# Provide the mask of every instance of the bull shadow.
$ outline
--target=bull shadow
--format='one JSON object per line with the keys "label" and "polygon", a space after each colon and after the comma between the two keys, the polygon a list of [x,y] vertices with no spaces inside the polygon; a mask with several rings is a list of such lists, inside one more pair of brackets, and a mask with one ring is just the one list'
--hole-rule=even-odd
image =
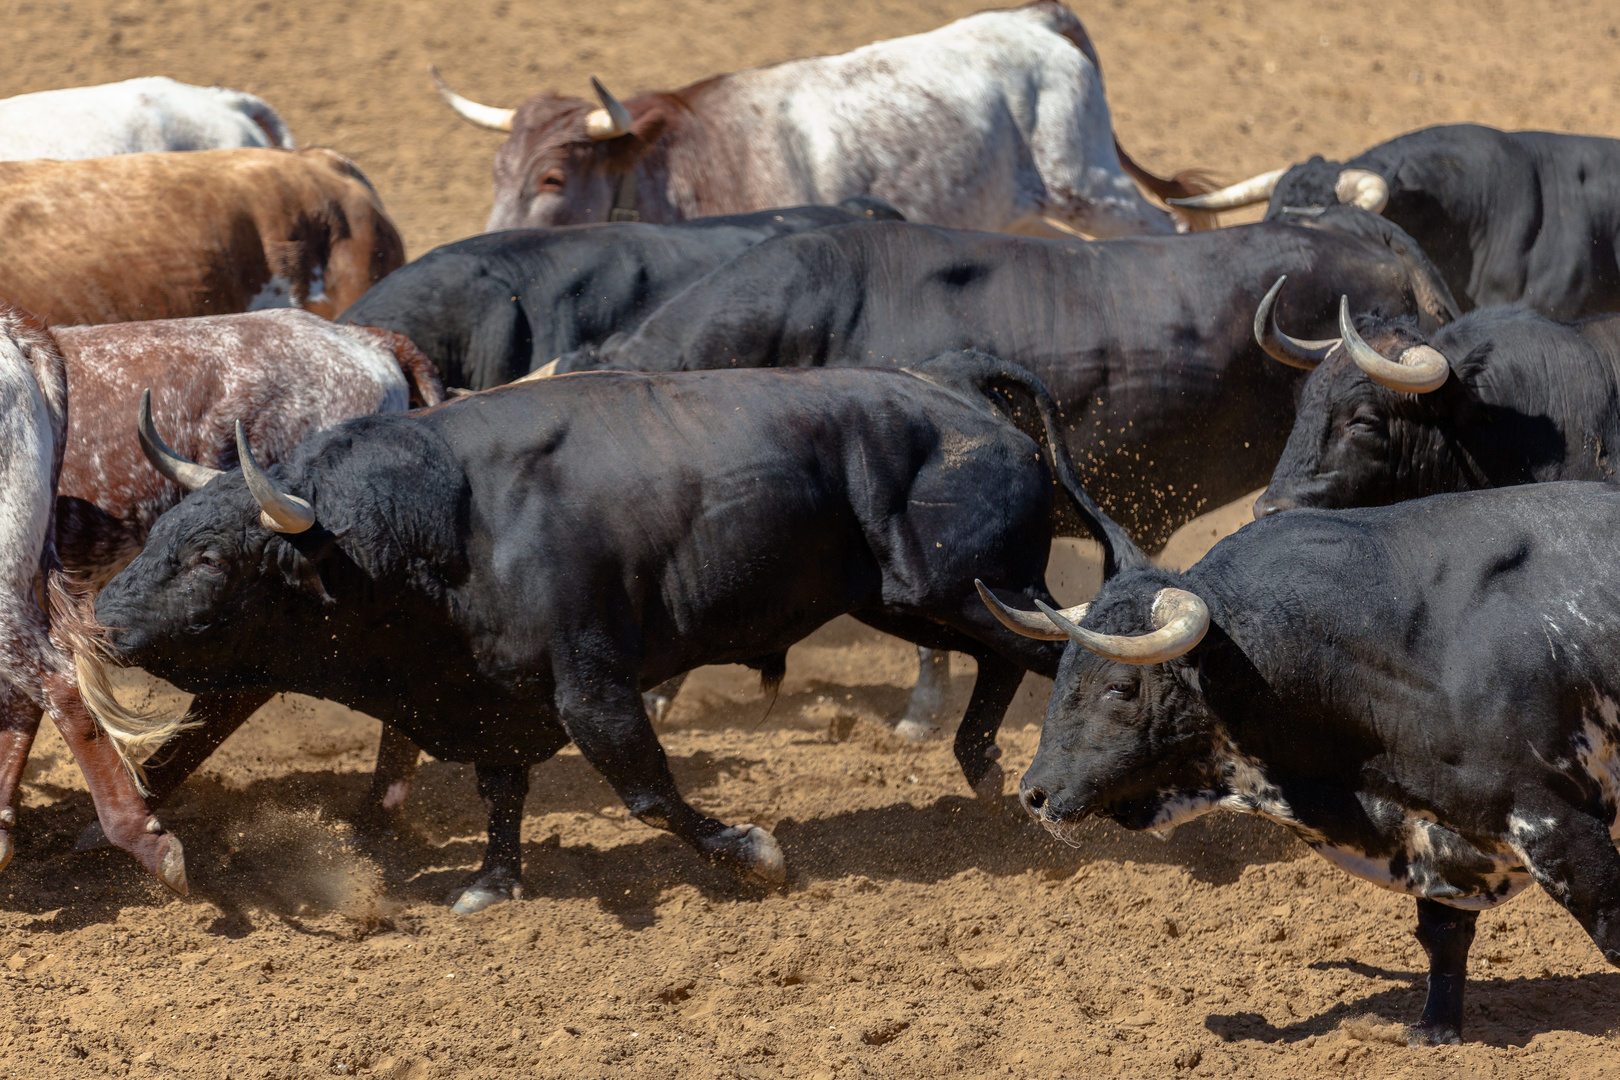
{"label": "bull shadow", "polygon": [[[1524,977],[1470,978],[1467,986],[1464,1024],[1465,1040],[1502,1048],[1527,1045],[1537,1035],[1553,1031],[1572,1031],[1599,1037],[1609,1036],[1620,1024],[1620,973],[1602,973]],[[1205,1020],[1205,1028],[1225,1041],[1253,1040],[1270,1043],[1294,1043],[1333,1032],[1347,1022],[1364,1022],[1369,1015],[1404,1024],[1414,1022],[1421,1013],[1426,991],[1426,973],[1390,971],[1348,961],[1310,964],[1311,969],[1338,967],[1368,976],[1407,984],[1338,1003],[1323,1012],[1289,1024],[1275,1025],[1257,1013],[1210,1014]]]}
{"label": "bull shadow", "polygon": [[[389,835],[361,835],[348,822],[370,788],[368,773],[335,770],[288,773],[230,787],[205,774],[189,781],[159,813],[185,844],[192,895],[222,909],[213,932],[237,937],[251,926],[244,913],[255,909],[288,919],[319,911],[358,912],[359,919],[411,904],[437,904],[467,880],[484,855],[484,813],[469,766],[427,761],[421,770],[403,826]],[[1297,858],[1307,850],[1281,829],[1262,820],[1221,813],[1187,824],[1167,842],[1094,820],[1078,832],[1078,848],[1060,844],[1027,818],[1010,795],[993,816],[969,796],[944,796],[923,807],[902,802],[805,819],[783,818],[773,828],[788,860],[791,891],[812,879],[865,878],[928,884],[972,868],[1005,877],[1034,870],[1059,878],[1097,860],[1180,865],[1208,883],[1234,882],[1247,864]],[[526,895],[531,898],[594,899],[625,926],[651,925],[663,890],[684,883],[712,900],[746,900],[761,893],[706,864],[679,840],[627,818],[612,790],[578,754],[564,753],[533,770],[524,849]],[[24,810],[16,857],[0,883],[0,909],[37,915],[32,928],[44,932],[115,921],[122,906],[163,906],[174,898],[120,851],[73,852],[78,833],[95,815],[87,793],[62,790],[54,803]],[[700,749],[670,759],[681,789],[692,798],[761,763],[755,758]],[[590,825],[573,833],[558,813]],[[601,842],[604,822],[623,838]],[[534,815],[551,815],[543,832]]]}

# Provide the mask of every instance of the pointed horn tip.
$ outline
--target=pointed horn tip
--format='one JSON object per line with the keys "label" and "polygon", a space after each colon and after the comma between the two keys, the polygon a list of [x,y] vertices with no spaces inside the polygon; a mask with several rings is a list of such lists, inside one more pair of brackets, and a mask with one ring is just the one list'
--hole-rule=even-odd
{"label": "pointed horn tip", "polygon": [[315,522],[315,514],[310,503],[302,498],[282,492],[260,467],[254,457],[242,422],[239,418],[235,423],[235,434],[241,468],[247,487],[261,508],[260,522],[267,528],[277,532],[292,534],[304,532],[312,528]]}
{"label": "pointed horn tip", "polygon": [[137,417],[137,436],[143,452],[148,461],[160,474],[189,491],[196,491],[221,474],[221,470],[199,465],[178,454],[158,434],[152,417],[150,388],[144,388]]}

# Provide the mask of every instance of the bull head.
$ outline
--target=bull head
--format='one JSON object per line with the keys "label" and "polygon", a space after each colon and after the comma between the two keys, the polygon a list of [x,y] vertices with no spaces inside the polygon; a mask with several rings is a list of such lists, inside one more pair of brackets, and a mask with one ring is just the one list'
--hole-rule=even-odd
{"label": "bull head", "polygon": [[1089,603],[1058,612],[1037,600],[1040,615],[1007,607],[980,582],[975,580],[981,598],[1002,624],[1023,636],[1047,640],[1069,638],[1100,657],[1131,665],[1152,665],[1180,657],[1198,646],[1210,627],[1210,612],[1204,601],[1194,593],[1177,588],[1159,589],[1153,602],[1151,618],[1154,628],[1145,634],[1135,635],[1105,634],[1083,628],[1076,623],[1089,611]]}
{"label": "bull head", "polygon": [[[435,66],[430,66],[429,72],[439,96],[456,113],[471,123],[484,128],[511,133],[517,110],[494,107],[475,102],[456,93],[445,83]],[[588,113],[585,119],[586,134],[590,139],[599,141],[618,138],[631,132],[632,118],[627,108],[593,75],[590,81],[602,107]]]}

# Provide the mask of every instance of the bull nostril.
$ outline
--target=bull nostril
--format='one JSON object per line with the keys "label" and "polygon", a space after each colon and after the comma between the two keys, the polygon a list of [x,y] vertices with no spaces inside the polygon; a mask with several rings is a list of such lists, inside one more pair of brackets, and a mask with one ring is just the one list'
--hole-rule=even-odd
{"label": "bull nostril", "polygon": [[1036,788],[1030,790],[1024,794],[1023,800],[1027,808],[1033,811],[1043,808],[1046,803],[1047,799],[1046,793],[1040,789]]}

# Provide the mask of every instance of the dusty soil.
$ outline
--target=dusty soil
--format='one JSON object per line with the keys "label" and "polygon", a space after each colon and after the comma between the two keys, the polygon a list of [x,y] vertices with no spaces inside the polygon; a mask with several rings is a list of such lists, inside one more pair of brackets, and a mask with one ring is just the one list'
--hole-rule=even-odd
{"label": "dusty soil", "polygon": [[[164,1077],[669,1076],[673,1077],[1202,1076],[1600,1077],[1620,1074],[1620,983],[1572,919],[1536,891],[1484,916],[1471,964],[1468,1045],[1408,1050],[1396,1025],[1417,1015],[1424,969],[1410,902],[1342,876],[1268,823],[1219,814],[1182,828],[1168,844],[1097,823],[1077,850],[1057,845],[1008,806],[993,818],[969,798],[944,742],[909,748],[887,734],[915,673],[909,648],[841,620],[793,651],[782,696],[770,712],[742,669],[704,669],[678,701],[662,732],[685,794],[705,811],[774,828],[794,875],[783,893],[746,893],[668,837],[629,820],[604,783],[570,750],[536,771],[525,824],[527,900],[458,919],[439,904],[482,855],[481,813],[468,768],[427,763],[400,837],[360,839],[343,822],[364,791],[377,725],[329,704],[289,696],[264,709],[164,811],[187,845],[194,894],[174,901],[117,853],[71,853],[90,803],[53,733],[41,738],[25,792],[18,857],[0,880],[0,1076],[34,1080],[107,1074]],[[564,8],[499,0],[220,4],[189,0],[43,0],[2,4],[9,46],[0,95],[156,73],[250,89],[276,104],[302,141],[349,152],[376,182],[415,253],[477,230],[488,211],[492,135],[467,128],[436,103],[424,75],[431,60],[466,94],[501,105],[548,87],[579,93],[593,72],[624,93],[929,28],[974,9],[974,2],[870,4],[613,0]],[[1607,3],[1142,3],[1079,7],[1101,53],[1120,137],[1139,159],[1162,172],[1197,164],[1232,180],[1317,151],[1340,156],[1412,127],[1456,119],[1620,135],[1620,10]],[[1028,680],[1002,738],[1013,777],[1033,756],[1047,685]],[[1240,506],[1185,528],[1166,556],[1182,566],[1245,516]],[[1066,546],[1053,575],[1066,602],[1095,586],[1084,549]],[[955,693],[965,703],[973,668],[959,658]],[[130,693],[170,694],[132,678]]]}

